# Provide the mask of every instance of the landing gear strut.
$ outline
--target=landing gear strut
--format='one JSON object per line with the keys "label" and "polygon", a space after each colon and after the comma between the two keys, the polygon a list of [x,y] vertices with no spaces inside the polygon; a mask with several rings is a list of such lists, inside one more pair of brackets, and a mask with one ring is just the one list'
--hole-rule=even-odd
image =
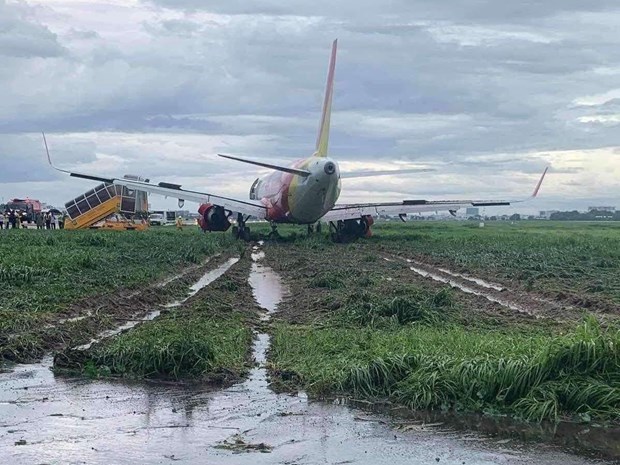
{"label": "landing gear strut", "polygon": [[277,230],[277,223],[273,222],[271,222],[271,231],[268,235],[268,239],[271,240],[275,240],[280,238],[280,235]]}
{"label": "landing gear strut", "polygon": [[251,236],[251,232],[250,228],[246,224],[247,220],[250,216],[244,217],[241,213],[237,213],[237,225],[232,227],[232,231],[233,237],[249,242]]}
{"label": "landing gear strut", "polygon": [[312,236],[315,233],[319,235],[321,234],[322,230],[322,226],[320,220],[319,222],[312,224],[308,224],[307,227],[307,232],[308,236]]}

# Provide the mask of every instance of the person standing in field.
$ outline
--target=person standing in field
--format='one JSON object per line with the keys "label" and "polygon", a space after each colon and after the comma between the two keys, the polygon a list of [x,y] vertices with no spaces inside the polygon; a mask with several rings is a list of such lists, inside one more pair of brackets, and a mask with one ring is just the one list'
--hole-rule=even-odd
{"label": "person standing in field", "polygon": [[12,211],[9,214],[9,221],[11,225],[11,228],[14,229],[16,228],[17,216],[14,210],[10,210]]}
{"label": "person standing in field", "polygon": [[183,228],[183,221],[182,217],[178,216],[176,220],[176,227],[178,230],[182,230]]}
{"label": "person standing in field", "polygon": [[38,230],[41,229],[43,229],[44,222],[43,213],[37,213],[36,216],[36,225]]}
{"label": "person standing in field", "polygon": [[54,214],[52,214],[52,229],[59,229],[59,220],[58,215]]}
{"label": "person standing in field", "polygon": [[4,226],[5,218],[4,214],[0,211],[0,230],[2,230]]}
{"label": "person standing in field", "polygon": [[49,212],[48,211],[45,215],[45,221],[46,229],[50,229],[51,221],[51,216]]}

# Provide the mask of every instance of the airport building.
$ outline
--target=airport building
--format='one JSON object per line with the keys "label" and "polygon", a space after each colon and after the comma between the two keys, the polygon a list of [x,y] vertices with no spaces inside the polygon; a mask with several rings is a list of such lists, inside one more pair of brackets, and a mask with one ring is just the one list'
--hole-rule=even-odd
{"label": "airport building", "polygon": [[596,211],[605,212],[615,213],[617,207],[613,206],[589,206],[588,208],[588,212]]}

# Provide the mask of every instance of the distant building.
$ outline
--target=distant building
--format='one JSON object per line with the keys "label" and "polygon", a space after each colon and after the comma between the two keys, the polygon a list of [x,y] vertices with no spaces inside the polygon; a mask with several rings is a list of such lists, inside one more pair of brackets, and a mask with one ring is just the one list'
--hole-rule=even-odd
{"label": "distant building", "polygon": [[475,216],[479,216],[479,208],[473,207],[470,207],[466,208],[466,216],[468,217]]}
{"label": "distant building", "polygon": [[617,207],[613,206],[589,206],[588,208],[588,212],[597,211],[615,213]]}

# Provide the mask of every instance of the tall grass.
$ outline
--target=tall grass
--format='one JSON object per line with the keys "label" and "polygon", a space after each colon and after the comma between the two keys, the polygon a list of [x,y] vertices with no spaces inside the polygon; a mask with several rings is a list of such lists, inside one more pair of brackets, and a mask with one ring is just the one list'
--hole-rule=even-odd
{"label": "tall grass", "polygon": [[243,372],[249,346],[252,338],[250,329],[238,318],[208,318],[197,316],[186,316],[182,318],[168,318],[146,323],[137,328],[114,339],[91,352],[91,362],[103,372],[123,376],[179,378],[184,377],[198,377],[222,370]]}
{"label": "tall grass", "polygon": [[487,331],[456,327],[410,326],[393,331],[366,328],[358,329],[337,328],[305,330],[280,325],[274,335],[272,352],[276,369],[296,372],[306,388],[318,395],[330,393],[348,393],[369,398],[389,397],[414,409],[448,409],[505,412],[531,421],[556,420],[563,416],[577,416],[581,418],[617,419],[620,413],[620,334],[614,330],[602,328],[591,318],[566,335],[556,336],[539,332],[528,334],[506,331]]}

